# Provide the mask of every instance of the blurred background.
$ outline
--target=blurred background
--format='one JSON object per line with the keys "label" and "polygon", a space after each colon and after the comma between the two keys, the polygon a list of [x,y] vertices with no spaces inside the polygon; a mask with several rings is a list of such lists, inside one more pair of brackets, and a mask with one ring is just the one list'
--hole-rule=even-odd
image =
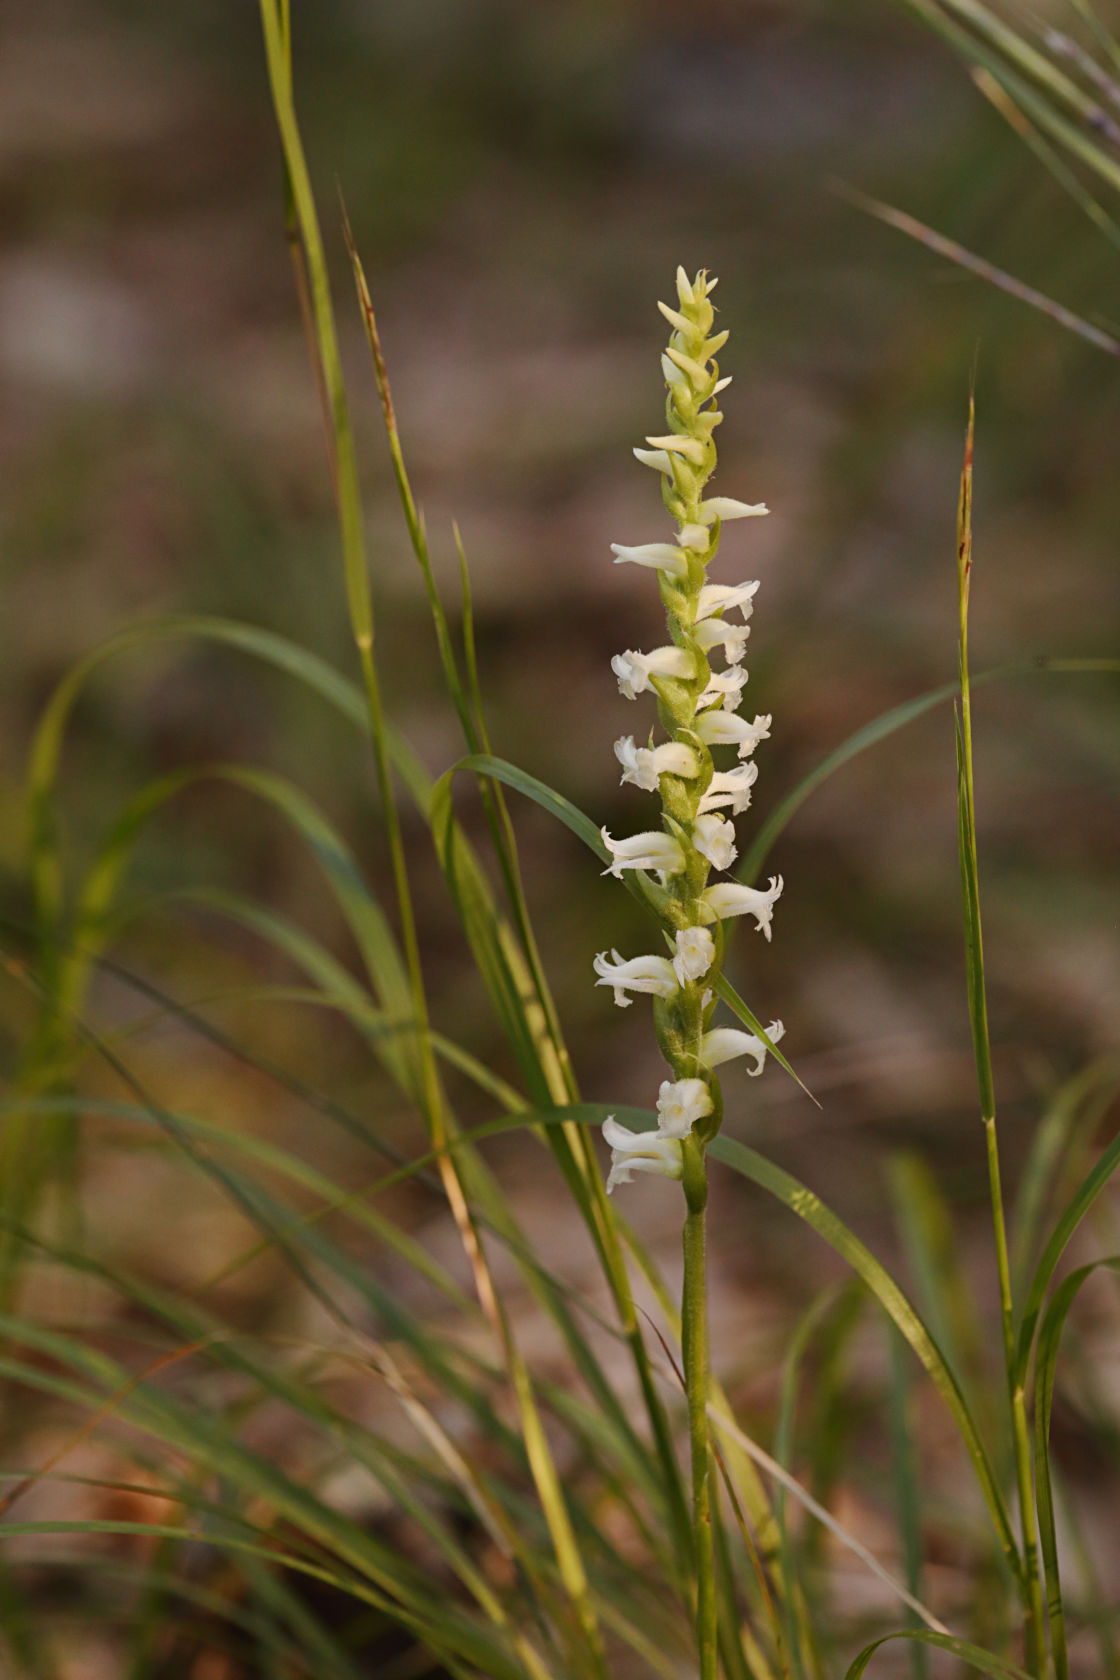
{"label": "blurred background", "polygon": [[[1106,328],[1118,319],[1117,260],[937,42],[891,0],[646,0],[294,0],[297,95],[331,261],[362,464],[383,666],[396,720],[434,774],[462,754],[398,506],[335,207],[343,191],[374,295],[405,448],[450,612],[457,617],[456,519],[470,560],[492,743],[619,834],[645,825],[645,796],[618,786],[612,739],[651,720],[618,696],[609,655],[661,640],[657,594],[645,573],[611,566],[609,544],[665,534],[657,487],[629,450],[661,425],[660,315],[677,263],[718,273],[727,392],[718,492],[769,503],[772,517],[727,529],[719,578],[758,577],[748,708],[775,717],[743,837],[830,750],[877,713],[955,676],[955,499],[972,369],[977,393],[973,670],[1037,656],[1117,653],[1120,381],[1110,357],[859,212],[833,190],[837,178],[903,208]],[[30,734],[53,684],[103,636],[169,610],[223,614],[269,626],[354,669],[319,413],[286,249],[282,180],[254,5],[8,0],[0,13],[0,518],[3,561],[0,853],[4,915],[27,919],[21,786]],[[786,878],[772,946],[744,931],[732,975],[758,1016],[785,1020],[785,1049],[823,1106],[815,1109],[775,1067],[757,1085],[728,1070],[729,1127],[817,1186],[888,1256],[894,1243],[883,1168],[898,1147],[923,1155],[982,1244],[987,1186],[971,1065],[959,918],[952,711],[944,704],[841,771],[798,814],[768,862]],[[979,836],[994,1048],[1009,1177],[1057,1084],[1120,1043],[1120,697],[1114,677],[1029,675],[978,690],[975,707]],[[323,806],[388,893],[368,760],[354,736],[292,685],[229,654],[182,646],[122,658],[95,680],[77,711],[63,775],[70,856],[85,859],[122,799],[154,773],[223,758],[265,763],[295,777]],[[418,1122],[393,1108],[360,1043],[320,1013],[233,1000],[251,982],[291,980],[279,957],[212,917],[164,907],[130,931],[118,955],[126,967],[415,1146]],[[595,950],[646,948],[638,911],[567,834],[529,806],[515,812],[542,945],[587,1099],[651,1105],[661,1074],[645,1009],[619,1014],[590,980]],[[188,793],[146,836],[131,883],[141,896],[204,881],[252,892],[355,960],[317,869],[274,817],[233,789]],[[782,1214],[739,1183],[719,1187],[714,1233],[739,1391],[764,1400],[789,1317],[831,1268]],[[91,1216],[124,1255],[182,1283],[202,1246],[215,1267],[245,1241],[213,1194],[185,1207],[172,1172],[119,1153],[91,1170]],[[344,1163],[348,1147],[271,1083],[174,1020],[136,1031],[129,1055],[163,1094]],[[419,827],[411,829],[437,1025],[509,1070]],[[675,1190],[655,1183],[632,1192],[627,1212],[673,1243]],[[241,1276],[238,1311],[268,1316],[283,1279],[263,1265]],[[102,1019],[139,1020],[151,1003],[108,975],[96,990]],[[535,1154],[510,1145],[500,1157],[533,1208]],[[13,991],[0,1031],[11,1068],[30,1006]],[[980,1247],[975,1288],[987,1299],[991,1270]]]}

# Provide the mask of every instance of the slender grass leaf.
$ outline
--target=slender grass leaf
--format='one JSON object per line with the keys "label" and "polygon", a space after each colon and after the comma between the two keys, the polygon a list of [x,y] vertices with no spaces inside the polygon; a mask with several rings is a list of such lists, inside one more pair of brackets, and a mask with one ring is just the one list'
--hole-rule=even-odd
{"label": "slender grass leaf", "polygon": [[864,1281],[889,1317],[893,1320],[921,1362],[950,1411],[968,1455],[1001,1546],[1016,1579],[1021,1579],[1022,1563],[1001,1489],[964,1397],[948,1364],[919,1314],[884,1267],[818,1196],[787,1172],[738,1141],[721,1134],[710,1146],[710,1154],[763,1188],[819,1234]]}
{"label": "slender grass leaf", "polygon": [[1069,1275],[1058,1288],[1047,1310],[1040,1329],[1036,1375],[1035,1466],[1040,1543],[1045,1567],[1052,1656],[1057,1680],[1070,1680],[1070,1668],[1055,1519],[1049,1441],[1057,1360],[1066,1319],[1082,1286],[1097,1271],[1104,1269],[1120,1274],[1120,1255],[1088,1263]]}
{"label": "slender grass leaf", "polygon": [[1015,1665],[964,1640],[927,1629],[909,1629],[887,1635],[864,1648],[846,1671],[845,1680],[860,1680],[875,1653],[883,1646],[895,1640],[913,1641],[948,1652],[973,1669],[996,1680],[1031,1680],[1031,1676]]}

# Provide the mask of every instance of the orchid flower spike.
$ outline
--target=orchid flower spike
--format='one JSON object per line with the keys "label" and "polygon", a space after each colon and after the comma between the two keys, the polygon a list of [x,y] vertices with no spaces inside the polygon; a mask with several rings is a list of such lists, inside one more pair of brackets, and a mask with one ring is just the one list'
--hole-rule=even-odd
{"label": "orchid flower spike", "polygon": [[[729,881],[709,883],[712,873],[730,869],[738,856],[733,818],[748,809],[759,770],[752,756],[771,731],[770,715],[740,716],[757,580],[729,584],[708,580],[728,524],[767,514],[767,505],[705,494],[717,464],[718,395],[730,384],[717,362],[729,335],[715,326],[712,276],[677,269],[675,300],[658,305],[671,333],[660,357],[667,395],[666,425],[633,453],[659,477],[661,496],[673,524],[670,540],[611,545],[616,562],[654,571],[669,622],[665,644],[646,654],[629,648],[610,661],[621,696],[631,701],[652,690],[667,740],[639,745],[640,729],[613,743],[623,781],[661,799],[661,825],[617,841],[603,828],[610,874],[620,879],[626,869],[656,872],[661,888],[647,894],[661,918],[670,954],[625,958],[616,950],[594,957],[595,983],[612,989],[617,1006],[628,1007],[634,994],[650,995],[658,1042],[672,1074],[661,1083],[656,1132],[632,1133],[611,1117],[602,1128],[612,1153],[608,1190],[643,1171],[684,1179],[691,1211],[697,1211],[697,1173],[723,1114],[715,1068],[736,1056],[753,1060],[752,1077],[762,1071],[767,1045],[764,1037],[709,1023],[720,986],[724,920],[748,914],[769,942],[775,902],[783,889],[780,875],[764,890]],[[722,769],[713,757],[732,747],[740,763]],[[774,1021],[768,1035],[775,1041],[784,1029]],[[719,650],[723,668],[712,669],[711,655]]]}

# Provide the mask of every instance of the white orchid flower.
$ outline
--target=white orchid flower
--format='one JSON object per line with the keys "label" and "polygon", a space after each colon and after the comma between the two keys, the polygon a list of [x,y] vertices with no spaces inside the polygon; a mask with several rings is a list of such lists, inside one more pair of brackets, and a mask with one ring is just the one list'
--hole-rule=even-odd
{"label": "white orchid flower", "polygon": [[631,1000],[625,992],[647,993],[665,998],[672,996],[678,989],[677,975],[673,963],[666,958],[654,955],[624,959],[617,950],[612,949],[609,960],[606,953],[599,953],[594,959],[593,964],[597,977],[596,984],[614,987],[614,1001],[618,1007],[629,1007]]}
{"label": "white orchid flower", "polygon": [[689,1135],[696,1121],[709,1115],[713,1108],[711,1092],[705,1081],[693,1077],[674,1082],[665,1081],[661,1084],[657,1104],[660,1132],[668,1138],[681,1139]]}
{"label": "white orchid flower", "polygon": [[673,741],[651,748],[637,748],[633,736],[624,736],[614,743],[615,756],[623,768],[621,783],[631,783],[644,790],[654,792],[658,791],[660,775],[668,773],[685,778],[695,777],[699,771],[699,760],[694,749],[684,744]]}
{"label": "white orchid flower", "polygon": [[660,831],[646,831],[616,842],[603,827],[600,835],[613,860],[605,873],[620,878],[623,869],[652,869],[666,877],[683,872],[686,860],[679,842],[672,836]]}
{"label": "white orchid flower", "polygon": [[611,1166],[606,1188],[609,1195],[617,1185],[628,1183],[634,1172],[646,1172],[678,1180],[682,1175],[681,1141],[658,1131],[633,1132],[609,1116],[602,1125],[603,1136],[611,1149]]}
{"label": "white orchid flower", "polygon": [[[737,1028],[721,1027],[707,1032],[701,1040],[700,1059],[704,1067],[713,1068],[726,1062],[744,1056],[754,1057],[756,1066],[748,1071],[749,1077],[758,1077],[763,1070],[767,1046],[761,1038]],[[781,1021],[772,1021],[766,1030],[771,1043],[776,1043],[784,1036],[784,1027]]]}
{"label": "white orchid flower", "polygon": [[762,932],[769,943],[771,936],[771,924],[774,905],[783,890],[783,878],[779,876],[770,878],[769,888],[765,891],[738,883],[718,883],[708,888],[701,901],[701,911],[706,921],[723,920],[742,914],[755,916],[757,931]]}

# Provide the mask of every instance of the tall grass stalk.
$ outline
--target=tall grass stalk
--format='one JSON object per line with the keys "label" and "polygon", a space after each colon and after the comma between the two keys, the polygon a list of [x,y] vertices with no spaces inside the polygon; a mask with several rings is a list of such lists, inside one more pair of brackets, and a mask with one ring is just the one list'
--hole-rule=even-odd
{"label": "tall grass stalk", "polygon": [[1023,1566],[1022,1581],[1027,1666],[1032,1674],[1043,1680],[1045,1665],[1045,1622],[1039,1566],[1031,1449],[1024,1385],[1016,1374],[1015,1313],[996,1124],[995,1099],[985,982],[975,822],[972,716],[968,650],[968,615],[972,568],[972,494],[976,404],[970,400],[958,509],[957,551],[960,705],[957,735],[958,757],[958,830],[970,1016],[986,1154],[999,1287],[1002,1340],[1021,1529]]}

